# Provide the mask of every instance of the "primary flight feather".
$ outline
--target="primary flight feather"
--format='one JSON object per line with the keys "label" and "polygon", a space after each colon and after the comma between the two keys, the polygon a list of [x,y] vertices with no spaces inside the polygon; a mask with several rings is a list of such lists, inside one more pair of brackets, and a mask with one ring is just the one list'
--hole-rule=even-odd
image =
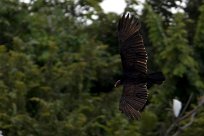
{"label": "primary flight feather", "polygon": [[120,85],[118,84],[123,84],[123,92],[120,101],[119,110],[125,114],[125,115],[131,119],[139,119],[140,117],[140,110],[145,106],[147,99],[147,86],[149,87],[153,84],[161,84],[165,79],[162,73],[160,72],[155,73],[151,74],[147,74],[147,53],[144,46],[143,39],[140,33],[139,32],[140,28],[140,24],[137,18],[128,14],[124,14],[119,21],[118,26],[118,35],[119,45],[123,71],[123,77],[122,79],[117,81],[115,85],[116,86]]}

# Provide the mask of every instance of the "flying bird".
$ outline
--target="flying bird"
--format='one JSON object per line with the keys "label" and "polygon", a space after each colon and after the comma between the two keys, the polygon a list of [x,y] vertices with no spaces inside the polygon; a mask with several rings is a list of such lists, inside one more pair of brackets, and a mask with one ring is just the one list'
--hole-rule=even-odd
{"label": "flying bird", "polygon": [[119,80],[115,83],[115,87],[116,87],[122,84],[123,86],[123,90],[119,106],[119,110],[123,113],[129,118],[132,119],[139,119],[141,115],[140,112],[145,106],[147,99],[148,95],[147,90],[150,87],[154,84],[161,84],[165,79],[164,75],[160,72],[153,73],[149,74],[147,72],[147,60],[148,58],[146,50],[144,46],[143,39],[139,31],[141,26],[137,18],[133,16],[128,14],[124,14],[120,19],[118,25],[118,33],[119,47],[122,64],[123,71],[123,75],[121,80]]}

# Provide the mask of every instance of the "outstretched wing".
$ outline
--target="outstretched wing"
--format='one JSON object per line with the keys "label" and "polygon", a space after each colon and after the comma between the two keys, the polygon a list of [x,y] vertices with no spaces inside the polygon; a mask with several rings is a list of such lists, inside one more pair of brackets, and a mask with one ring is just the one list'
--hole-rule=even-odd
{"label": "outstretched wing", "polygon": [[147,54],[144,46],[143,39],[139,32],[140,27],[140,23],[138,21],[134,16],[130,17],[129,14],[125,15],[125,13],[119,21],[118,28],[118,36],[120,48],[120,53],[122,62],[123,70],[124,73],[136,73],[134,74],[141,73],[147,73]]}
{"label": "outstretched wing", "polygon": [[[120,47],[120,52],[122,63],[124,75],[128,75],[131,76],[136,77],[137,80],[144,80],[137,75],[146,75],[147,71],[147,54],[144,46],[143,39],[139,32],[140,26],[139,22],[138,21],[134,16],[130,17],[129,14],[125,15],[125,13],[119,21],[118,30],[118,35]],[[124,85],[123,92],[120,102],[119,109],[124,113],[131,119],[139,119],[140,117],[140,111],[145,105],[147,98],[147,90],[146,83],[143,83],[143,82],[139,84],[129,83],[129,80],[125,79],[127,80],[122,84]]]}
{"label": "outstretched wing", "polygon": [[147,90],[146,83],[143,83],[135,85],[131,84],[124,84],[123,92],[122,96],[120,100],[119,110],[123,113],[128,117],[131,119],[139,119],[140,117],[140,110],[144,107],[147,100]]}

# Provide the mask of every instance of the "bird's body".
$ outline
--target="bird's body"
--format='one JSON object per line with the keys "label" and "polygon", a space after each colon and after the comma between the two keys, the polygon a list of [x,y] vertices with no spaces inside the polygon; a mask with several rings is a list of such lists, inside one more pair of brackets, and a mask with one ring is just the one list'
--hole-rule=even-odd
{"label": "bird's body", "polygon": [[115,86],[120,85],[118,84],[123,84],[123,92],[120,101],[119,109],[129,117],[129,118],[134,119],[138,119],[140,116],[140,110],[144,107],[147,100],[147,86],[150,86],[155,83],[157,84],[161,84],[164,79],[164,75],[160,72],[151,74],[147,74],[147,54],[144,46],[143,39],[139,32],[140,27],[140,23],[138,21],[134,16],[130,17],[129,14],[125,15],[125,13],[119,21],[118,28],[118,36],[120,52],[123,70],[123,76],[121,80],[116,82]]}

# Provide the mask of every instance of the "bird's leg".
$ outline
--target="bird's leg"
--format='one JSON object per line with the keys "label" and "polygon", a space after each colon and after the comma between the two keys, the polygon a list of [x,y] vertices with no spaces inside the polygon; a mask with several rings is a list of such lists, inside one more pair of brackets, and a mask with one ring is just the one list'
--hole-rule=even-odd
{"label": "bird's leg", "polygon": [[121,80],[120,80],[116,81],[116,83],[114,85],[114,87],[119,87],[117,86],[121,85]]}

